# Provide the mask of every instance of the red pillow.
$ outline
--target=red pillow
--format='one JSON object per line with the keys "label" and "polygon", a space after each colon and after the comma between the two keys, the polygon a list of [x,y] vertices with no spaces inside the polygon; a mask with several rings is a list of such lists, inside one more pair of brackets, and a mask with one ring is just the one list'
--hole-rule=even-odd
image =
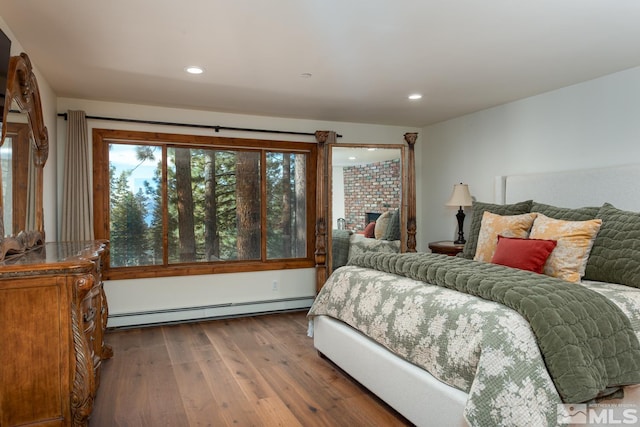
{"label": "red pillow", "polygon": [[364,230],[364,236],[367,238],[375,238],[375,227],[376,223],[377,222],[373,221],[368,224],[367,225]]}
{"label": "red pillow", "polygon": [[497,264],[503,265],[515,268],[541,273],[548,258],[558,242],[554,240],[528,239],[506,237],[499,235],[496,249],[491,262]]}

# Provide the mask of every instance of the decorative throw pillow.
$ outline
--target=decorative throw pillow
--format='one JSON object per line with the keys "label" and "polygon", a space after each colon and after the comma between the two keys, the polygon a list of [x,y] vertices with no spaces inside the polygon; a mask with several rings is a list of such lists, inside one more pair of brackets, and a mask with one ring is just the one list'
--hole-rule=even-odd
{"label": "decorative throw pillow", "polygon": [[620,210],[606,202],[600,209],[597,217],[602,219],[603,223],[596,238],[588,260],[585,272],[585,279],[614,283],[640,288],[640,213]]}
{"label": "decorative throw pillow", "polygon": [[567,221],[550,218],[540,213],[535,220],[529,238],[557,240],[557,246],[547,260],[543,272],[548,275],[572,282],[578,282],[585,273],[586,264],[595,239],[602,223],[602,219],[596,219],[585,221]]}
{"label": "decorative throw pillow", "polygon": [[375,238],[375,232],[376,222],[374,221],[372,221],[365,227],[364,232],[364,237],[369,238]]}
{"label": "decorative throw pillow", "polygon": [[469,232],[467,235],[467,240],[462,253],[462,257],[469,259],[473,259],[475,255],[478,241],[478,235],[480,231],[482,218],[485,211],[500,215],[517,215],[531,212],[532,199],[514,204],[503,205],[472,201],[472,207],[471,220]]}
{"label": "decorative throw pillow", "polygon": [[483,215],[478,239],[477,248],[473,259],[477,261],[489,262],[492,260],[498,241],[498,235],[502,235],[508,237],[515,237],[526,238],[536,217],[535,213],[529,213],[518,215],[511,215],[505,216],[499,215],[486,211]]}
{"label": "decorative throw pillow", "polygon": [[386,232],[381,239],[391,241],[396,240],[400,240],[400,217],[399,210],[394,210],[391,215],[387,228]]}
{"label": "decorative throw pillow", "polygon": [[375,239],[382,239],[383,235],[386,233],[392,213],[390,211],[386,211],[381,216],[377,218],[375,228]]}
{"label": "decorative throw pillow", "polygon": [[499,235],[495,252],[491,261],[492,263],[534,272],[541,274],[548,258],[558,243],[554,240],[531,239],[513,238]]}

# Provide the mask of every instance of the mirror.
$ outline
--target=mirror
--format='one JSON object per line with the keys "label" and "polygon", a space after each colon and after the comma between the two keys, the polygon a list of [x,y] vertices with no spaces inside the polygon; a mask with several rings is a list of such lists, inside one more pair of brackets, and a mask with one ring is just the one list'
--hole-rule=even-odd
{"label": "mirror", "polygon": [[[415,252],[415,185],[414,146],[417,134],[405,134],[406,144],[346,144],[336,143],[334,132],[326,132],[326,140],[323,133],[317,131],[316,138],[320,145],[318,165],[318,215],[316,245],[317,286],[319,290],[328,276],[336,268],[346,263],[348,256],[356,251],[369,250],[388,252]],[[366,230],[366,225],[376,221]],[[375,231],[375,237],[369,237]]]}
{"label": "mirror", "polygon": [[338,230],[342,229],[357,233],[362,233],[369,222],[374,221],[384,212],[400,209],[402,200],[402,160],[404,152],[404,146],[370,146],[343,144],[337,144],[329,147],[331,201],[330,208],[331,230]]}
{"label": "mirror", "polygon": [[6,133],[4,142],[0,148],[0,169],[2,173],[2,180],[4,237],[12,236],[23,230],[35,230],[35,170],[33,163],[29,127],[26,121],[26,115],[10,113],[6,124]]}
{"label": "mirror", "polygon": [[28,56],[24,53],[10,58],[0,145],[1,184],[0,189],[0,261],[10,254],[19,254],[44,244],[43,198],[43,168],[48,156],[48,132],[44,124],[40,96],[36,79]]}

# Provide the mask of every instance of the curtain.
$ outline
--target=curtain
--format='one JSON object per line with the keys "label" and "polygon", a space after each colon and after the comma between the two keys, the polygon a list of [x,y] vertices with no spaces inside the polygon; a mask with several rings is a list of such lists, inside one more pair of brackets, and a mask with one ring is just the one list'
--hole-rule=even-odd
{"label": "curtain", "polygon": [[94,240],[93,223],[92,192],[90,186],[90,170],[86,115],[84,111],[68,111],[67,120],[67,137],[65,153],[64,174],[64,182],[61,241]]}

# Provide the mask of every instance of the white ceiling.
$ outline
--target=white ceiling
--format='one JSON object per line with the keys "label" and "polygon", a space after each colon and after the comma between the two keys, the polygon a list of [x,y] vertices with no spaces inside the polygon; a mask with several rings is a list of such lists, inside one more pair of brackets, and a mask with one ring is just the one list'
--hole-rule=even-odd
{"label": "white ceiling", "polygon": [[[640,65],[640,0],[349,0],[124,0],[84,1],[0,0],[0,14],[58,96],[295,118],[386,124],[419,127]],[[192,64],[203,66],[207,71],[201,76],[187,75],[182,68]],[[424,94],[423,100],[411,102],[406,97],[415,91]],[[312,78],[302,78],[301,73],[312,73]]]}

